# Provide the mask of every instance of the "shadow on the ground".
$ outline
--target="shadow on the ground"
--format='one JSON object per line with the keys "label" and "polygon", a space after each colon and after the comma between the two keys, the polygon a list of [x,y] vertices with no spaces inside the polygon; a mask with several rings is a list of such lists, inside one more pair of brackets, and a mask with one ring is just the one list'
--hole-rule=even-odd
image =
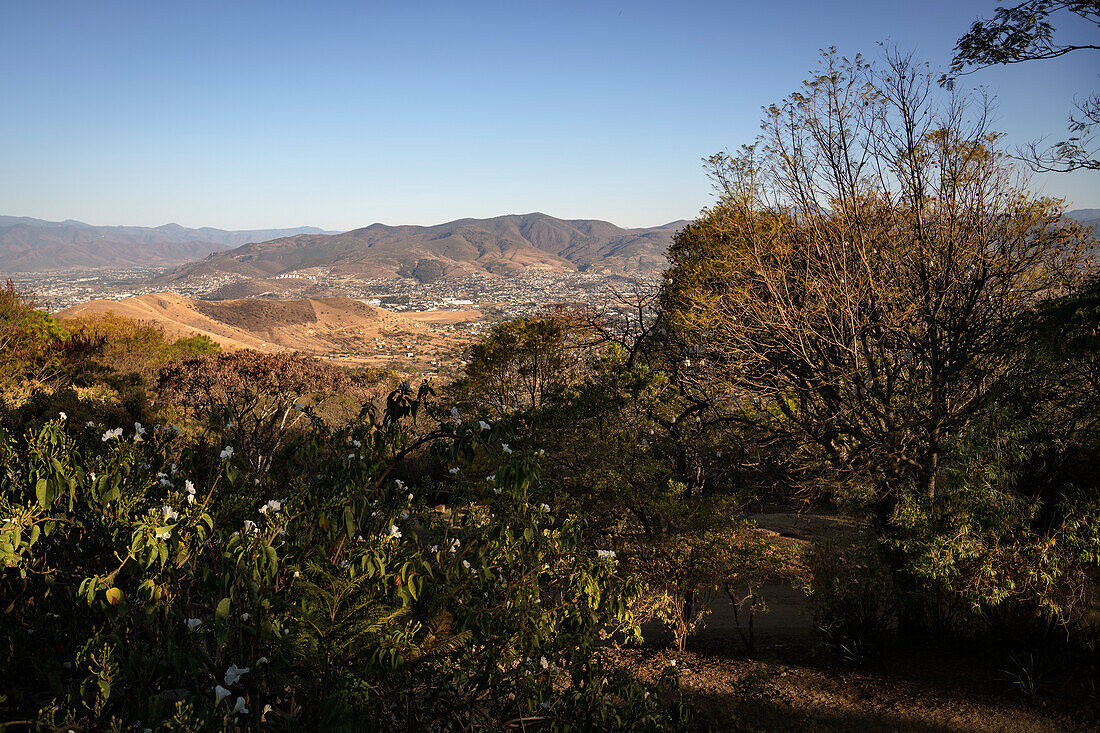
{"label": "shadow on the ground", "polygon": [[1098,731],[1095,704],[1066,694],[1029,698],[1013,697],[997,679],[998,671],[992,660],[967,650],[915,647],[896,649],[874,662],[856,668],[826,652],[803,645],[770,646],[766,642],[758,652],[749,654],[737,644],[698,641],[682,651],[654,646],[619,651],[618,658],[643,679],[653,680],[672,665],[679,671],[683,694],[695,702],[709,730],[933,731]]}

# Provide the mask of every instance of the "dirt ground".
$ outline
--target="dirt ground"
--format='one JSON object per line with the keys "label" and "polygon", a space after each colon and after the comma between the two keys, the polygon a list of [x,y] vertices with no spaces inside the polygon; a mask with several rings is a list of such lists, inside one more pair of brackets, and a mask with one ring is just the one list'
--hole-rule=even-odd
{"label": "dirt ground", "polygon": [[[804,592],[776,582],[760,589],[769,611],[755,618],[756,651],[747,652],[738,634],[731,603],[724,594],[710,598],[710,614],[682,653],[664,644],[668,639],[657,626],[645,628],[649,646],[612,652],[614,659],[644,680],[655,681],[674,660],[680,675],[682,691],[698,705],[704,725],[713,730],[788,731],[1006,731],[1100,731],[1100,698],[1095,680],[1070,679],[1052,682],[1031,698],[1017,693],[1004,678],[1002,658],[986,649],[899,644],[863,666],[852,666],[822,646],[815,632],[811,605]],[[756,516],[759,525],[791,539],[808,542],[818,533],[843,520],[833,517],[776,514]]]}

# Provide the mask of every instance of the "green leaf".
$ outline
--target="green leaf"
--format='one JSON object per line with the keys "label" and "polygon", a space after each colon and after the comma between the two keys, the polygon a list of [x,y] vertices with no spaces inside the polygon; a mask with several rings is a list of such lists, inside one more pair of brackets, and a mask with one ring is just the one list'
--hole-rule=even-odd
{"label": "green leaf", "polygon": [[113,606],[118,606],[122,600],[123,596],[122,590],[116,587],[108,588],[105,594],[106,600]]}
{"label": "green leaf", "polygon": [[350,507],[346,507],[344,511],[344,520],[348,539],[354,538],[356,534],[354,518]]}
{"label": "green leaf", "polygon": [[47,482],[45,478],[40,478],[36,483],[36,487],[35,489],[38,502],[40,507],[44,509],[48,509],[47,492]]}
{"label": "green leaf", "polygon": [[231,602],[229,598],[223,598],[218,604],[215,611],[215,619],[218,620],[223,621],[229,617]]}

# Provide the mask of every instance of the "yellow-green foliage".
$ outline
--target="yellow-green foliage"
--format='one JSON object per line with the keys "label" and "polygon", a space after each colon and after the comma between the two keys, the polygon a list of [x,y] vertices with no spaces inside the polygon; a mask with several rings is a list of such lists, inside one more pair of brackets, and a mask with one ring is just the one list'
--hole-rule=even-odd
{"label": "yellow-green foliage", "polygon": [[148,383],[160,367],[172,360],[220,351],[218,344],[208,337],[200,334],[174,339],[170,338],[159,324],[137,321],[108,312],[101,314],[69,318],[64,321],[64,325],[72,334],[78,334],[99,345],[98,361],[115,372],[140,374]]}
{"label": "yellow-green foliage", "polygon": [[10,280],[0,292],[0,403],[8,405],[21,403],[36,387],[53,382],[62,369],[64,345],[69,335],[49,314],[38,308],[38,301],[33,293],[17,290]]}

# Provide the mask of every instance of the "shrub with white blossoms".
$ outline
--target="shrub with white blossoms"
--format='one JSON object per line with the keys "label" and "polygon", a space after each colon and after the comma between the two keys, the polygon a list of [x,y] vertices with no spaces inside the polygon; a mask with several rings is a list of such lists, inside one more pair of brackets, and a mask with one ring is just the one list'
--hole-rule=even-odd
{"label": "shrub with white blossoms", "polygon": [[[216,463],[191,432],[156,431],[135,423],[135,441],[120,440],[122,428],[68,435],[59,419],[21,438],[0,433],[0,498],[10,507],[0,525],[0,552],[10,574],[27,572],[22,598],[33,598],[36,606],[14,606],[15,623],[0,628],[12,664],[0,671],[1,689],[61,690],[46,710],[46,725],[62,729],[177,729],[202,731],[271,725],[293,729],[355,728],[368,719],[382,728],[429,729],[459,705],[490,727],[505,727],[517,714],[536,715],[553,699],[552,714],[568,728],[606,728],[600,721],[670,720],[656,702],[644,702],[637,682],[617,679],[596,657],[602,633],[634,630],[629,608],[638,588],[587,550],[577,522],[529,510],[530,465],[517,456],[506,466],[488,466],[492,485],[508,494],[491,506],[464,498],[465,478],[447,481],[457,496],[443,511],[426,505],[439,487],[390,477],[420,474],[403,460],[416,396],[399,390],[388,417],[363,414],[362,422],[333,432],[305,428],[268,474],[244,467],[228,444]],[[25,517],[50,517],[49,534],[32,535]],[[58,636],[49,613],[81,617]],[[15,700],[17,713],[31,720],[43,705]],[[349,444],[362,456],[350,467],[344,457]],[[524,657],[546,660],[546,667],[518,664]],[[465,458],[450,463],[456,478]]]}

